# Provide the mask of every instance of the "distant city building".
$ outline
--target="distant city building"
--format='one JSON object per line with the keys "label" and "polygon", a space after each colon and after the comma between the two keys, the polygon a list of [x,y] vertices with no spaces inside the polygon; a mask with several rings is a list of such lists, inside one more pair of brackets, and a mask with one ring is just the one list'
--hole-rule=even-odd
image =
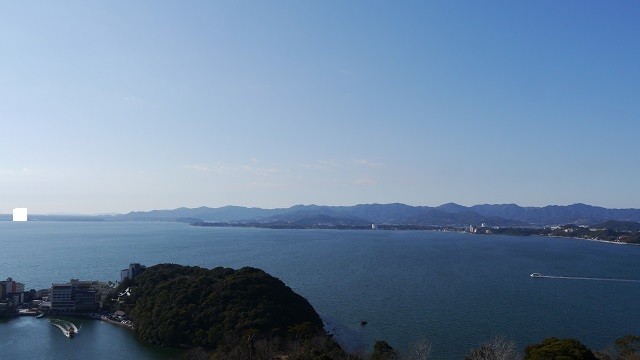
{"label": "distant city building", "polygon": [[38,298],[48,298],[48,297],[50,294],[50,288],[46,288],[48,289],[43,289],[36,291],[35,297]]}
{"label": "distant city building", "polygon": [[6,281],[0,282],[4,288],[4,294],[19,293],[25,292],[24,291],[24,284],[17,282],[13,281],[13,280],[10,276]]}
{"label": "distant city building", "polygon": [[27,221],[28,217],[27,216],[27,208],[14,208],[13,211],[13,221]]}
{"label": "distant city building", "polygon": [[24,292],[20,293],[7,294],[7,298],[15,305],[22,304],[24,303]]}
{"label": "distant city building", "polygon": [[138,263],[130,263],[129,268],[121,270],[121,277],[120,282],[122,282],[127,279],[132,279],[143,269],[147,267]]}
{"label": "distant city building", "polygon": [[15,281],[10,277],[5,281],[0,282],[1,293],[0,299],[6,298],[14,304],[22,304],[24,300],[24,284]]}

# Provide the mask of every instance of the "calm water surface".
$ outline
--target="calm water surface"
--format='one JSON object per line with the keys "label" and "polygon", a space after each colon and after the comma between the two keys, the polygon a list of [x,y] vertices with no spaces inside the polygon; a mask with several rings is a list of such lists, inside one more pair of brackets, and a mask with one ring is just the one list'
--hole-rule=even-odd
{"label": "calm water surface", "polygon": [[[479,236],[440,232],[289,230],[204,228],[174,223],[148,223],[0,222],[0,277],[11,277],[31,288],[40,289],[71,278],[86,280],[119,280],[119,270],[134,262],[150,265],[167,262],[208,267],[223,266],[236,268],[247,266],[259,267],[281,279],[294,290],[307,298],[349,349],[368,351],[376,339],[384,339],[396,348],[403,349],[422,336],[432,340],[434,358],[461,359],[471,349],[493,336],[507,336],[516,340],[521,348],[549,336],[577,338],[596,350],[606,347],[617,337],[630,333],[640,334],[640,312],[635,304],[640,296],[640,282],[566,279],[535,279],[528,277],[532,272],[589,278],[640,279],[640,247],[567,239],[524,237]],[[0,319],[0,333],[16,334],[10,338],[0,337],[0,351],[12,353],[20,341],[38,346],[48,358],[73,359],[69,349],[76,349],[79,358],[92,353],[103,354],[105,349],[122,348],[120,359],[168,358],[170,354],[138,342],[131,332],[98,321],[85,324],[77,338],[68,340],[42,319]],[[360,326],[362,319],[369,325]]]}
{"label": "calm water surface", "polygon": [[131,359],[170,359],[176,357],[180,354],[180,350],[163,348],[149,345],[137,340],[132,332],[100,321],[79,319],[71,317],[58,317],[54,318],[73,322],[80,330],[74,338],[69,339],[56,327],[51,323],[51,319],[47,318],[38,319],[34,317],[15,317],[13,318],[0,318],[0,330],[2,334],[0,338],[0,351],[3,359],[56,360],[78,360],[85,359],[108,360]]}

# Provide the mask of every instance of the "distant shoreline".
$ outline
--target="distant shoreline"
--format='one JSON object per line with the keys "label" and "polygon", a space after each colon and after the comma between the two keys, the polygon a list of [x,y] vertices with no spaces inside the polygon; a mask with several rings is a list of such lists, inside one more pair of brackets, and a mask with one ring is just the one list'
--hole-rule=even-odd
{"label": "distant shoreline", "polygon": [[610,241],[608,240],[592,239],[588,238],[572,237],[549,236],[546,237],[552,237],[570,239],[575,239],[588,241],[606,243],[618,245],[623,245],[640,246],[640,244],[634,243]]}
{"label": "distant shoreline", "polygon": [[[210,227],[233,228],[253,228],[272,229],[295,230],[354,230],[377,231],[431,231],[465,233],[471,235],[490,235],[519,236],[528,237],[533,236],[584,240],[621,245],[632,245],[636,246],[640,245],[639,243],[589,238],[579,236],[549,235],[538,233],[523,234],[505,233],[494,233],[495,230],[486,229],[490,232],[472,233],[464,230],[464,228],[456,227],[423,226],[413,225],[366,225],[368,226],[361,225],[353,226],[345,225],[337,226],[313,224],[313,225],[258,223],[224,223],[202,222],[189,223],[191,226]],[[509,230],[514,228],[503,228],[502,230]]]}
{"label": "distant shoreline", "polygon": [[329,230],[369,230],[373,231],[380,230],[406,230],[429,231],[455,231],[460,232],[461,228],[434,226],[412,225],[377,225],[372,224],[362,225],[334,225],[314,224],[270,223],[232,223],[210,222],[203,221],[190,223],[191,226],[210,227],[233,228],[252,228],[273,229],[296,230],[314,229]]}

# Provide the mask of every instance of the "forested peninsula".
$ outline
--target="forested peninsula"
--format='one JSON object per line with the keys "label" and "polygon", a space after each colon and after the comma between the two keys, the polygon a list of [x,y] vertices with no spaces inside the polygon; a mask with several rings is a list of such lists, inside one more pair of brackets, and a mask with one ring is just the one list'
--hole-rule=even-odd
{"label": "forested peninsula", "polygon": [[[172,264],[161,264],[146,268],[133,279],[128,279],[121,283],[117,289],[120,294],[117,304],[118,309],[127,312],[135,325],[135,331],[142,340],[153,344],[191,348],[198,348],[200,352],[218,354],[219,358],[251,358],[260,354],[258,358],[270,358],[284,354],[294,354],[298,358],[315,353],[334,354],[334,358],[342,358],[346,353],[324,332],[321,318],[307,300],[294,292],[280,280],[259,269],[247,267],[237,270],[220,267],[212,269]],[[314,339],[313,345],[308,341],[303,340]]]}

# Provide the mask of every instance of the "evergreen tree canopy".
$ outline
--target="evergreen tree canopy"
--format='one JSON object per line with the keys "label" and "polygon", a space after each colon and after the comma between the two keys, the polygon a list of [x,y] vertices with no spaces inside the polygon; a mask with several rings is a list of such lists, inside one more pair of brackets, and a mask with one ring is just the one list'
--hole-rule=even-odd
{"label": "evergreen tree canopy", "polygon": [[528,345],[525,349],[525,353],[524,360],[596,360],[594,353],[587,347],[575,339],[563,339],[561,340],[554,337],[546,338],[542,343]]}
{"label": "evergreen tree canopy", "polygon": [[237,270],[219,267],[211,269],[170,264],[159,264],[145,269],[128,284],[131,288],[131,296],[124,299],[124,304],[135,324],[135,330],[142,339],[151,343],[174,346],[198,346],[214,349],[223,344],[230,346],[241,341],[248,334],[259,337],[285,337],[289,329],[300,324],[306,324],[317,329],[322,329],[322,321],[308,301],[294,292],[281,281],[259,269],[248,267]]}

